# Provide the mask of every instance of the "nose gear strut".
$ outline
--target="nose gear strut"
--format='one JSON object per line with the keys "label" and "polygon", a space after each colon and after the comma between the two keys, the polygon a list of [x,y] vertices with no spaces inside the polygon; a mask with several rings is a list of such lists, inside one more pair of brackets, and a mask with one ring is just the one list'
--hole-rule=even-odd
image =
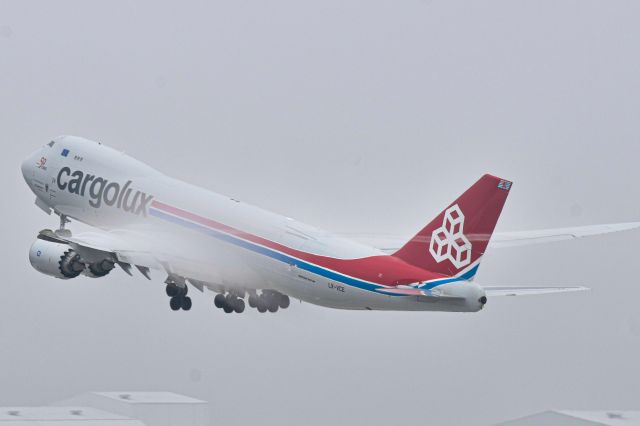
{"label": "nose gear strut", "polygon": [[71,231],[67,229],[66,228],[66,224],[71,222],[67,217],[67,216],[63,214],[59,214],[60,218],[60,223],[59,228],[55,232],[56,235],[63,238],[68,238],[72,236]]}

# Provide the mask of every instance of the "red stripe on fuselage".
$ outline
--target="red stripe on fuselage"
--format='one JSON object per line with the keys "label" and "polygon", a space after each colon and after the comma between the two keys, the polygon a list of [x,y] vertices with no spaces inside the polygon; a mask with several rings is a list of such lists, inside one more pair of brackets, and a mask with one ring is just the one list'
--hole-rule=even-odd
{"label": "red stripe on fuselage", "polygon": [[155,200],[150,204],[154,208],[193,222],[275,250],[288,255],[348,276],[383,285],[392,286],[432,280],[447,277],[443,275],[430,272],[413,266],[393,256],[384,255],[353,259],[339,259],[300,251],[249,233],[237,229],[221,223]]}

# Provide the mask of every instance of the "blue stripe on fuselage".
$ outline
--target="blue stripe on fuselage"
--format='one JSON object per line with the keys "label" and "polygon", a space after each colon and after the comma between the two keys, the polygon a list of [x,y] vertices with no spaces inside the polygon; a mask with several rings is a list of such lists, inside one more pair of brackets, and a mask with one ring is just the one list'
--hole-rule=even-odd
{"label": "blue stripe on fuselage", "polygon": [[426,283],[423,285],[417,287],[423,289],[431,289],[441,285],[453,282],[471,279],[476,273],[478,269],[479,265],[480,264],[476,265],[468,271],[463,274],[459,276],[454,277]]}

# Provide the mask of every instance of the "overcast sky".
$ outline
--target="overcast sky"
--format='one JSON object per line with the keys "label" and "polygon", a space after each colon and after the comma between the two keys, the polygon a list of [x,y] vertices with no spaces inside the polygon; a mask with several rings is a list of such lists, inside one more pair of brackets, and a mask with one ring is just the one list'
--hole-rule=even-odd
{"label": "overcast sky", "polygon": [[251,311],[230,316],[214,308],[212,296],[195,296],[192,312],[171,312],[159,273],[151,282],[116,271],[105,279],[56,280],[39,274],[28,265],[28,249],[39,230],[57,223],[39,210],[18,169],[22,159],[56,135],[73,134],[94,139],[124,151],[173,176],[333,231],[411,235],[486,171],[515,181],[497,230],[505,231],[640,220],[638,157],[640,153],[640,3],[636,1],[297,1],[158,2],[0,1],[0,179],[3,191],[0,326],[0,405],[44,404],[90,390],[169,390],[208,400],[218,424],[324,425],[329,424],[380,425],[397,424],[484,425],[550,408],[593,409],[640,409],[640,270],[637,231],[545,246],[493,250],[486,254],[477,281],[486,284],[582,284],[593,288],[587,293],[490,300],[483,312],[473,314],[345,312],[296,303],[274,316]]}

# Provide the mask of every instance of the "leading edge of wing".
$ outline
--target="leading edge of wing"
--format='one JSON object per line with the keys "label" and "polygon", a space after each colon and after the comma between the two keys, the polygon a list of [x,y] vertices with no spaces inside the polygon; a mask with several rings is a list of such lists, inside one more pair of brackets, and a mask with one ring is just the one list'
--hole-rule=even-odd
{"label": "leading edge of wing", "polygon": [[538,295],[543,294],[560,293],[565,292],[586,291],[591,290],[587,287],[581,286],[482,286],[483,289],[487,297],[510,296]]}

